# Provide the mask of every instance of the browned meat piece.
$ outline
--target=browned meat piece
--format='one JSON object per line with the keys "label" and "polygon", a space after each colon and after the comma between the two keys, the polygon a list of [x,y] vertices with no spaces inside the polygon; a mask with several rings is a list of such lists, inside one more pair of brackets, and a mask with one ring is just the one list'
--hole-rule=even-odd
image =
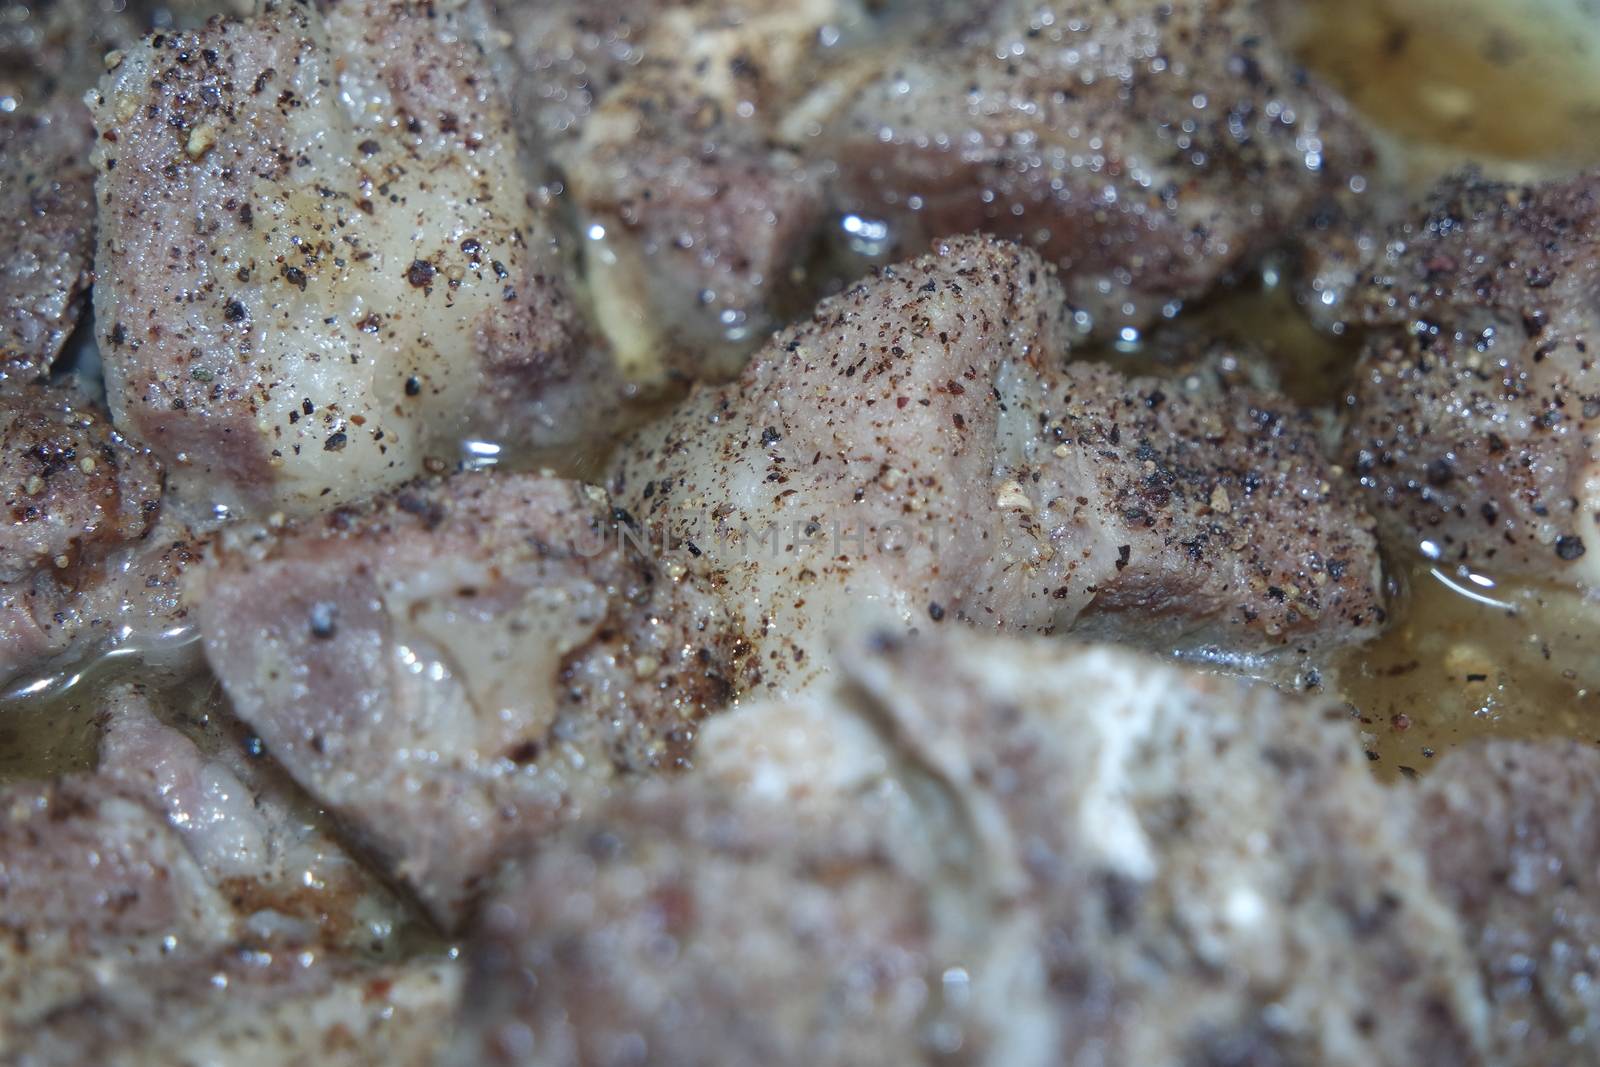
{"label": "browned meat piece", "polygon": [[579,405],[545,408],[544,391],[572,373],[579,343],[576,315],[558,278],[554,252],[521,170],[507,112],[474,35],[473,5],[445,10],[388,0],[310,7],[273,1],[250,22],[221,21],[195,33],[159,35],[126,54],[95,103],[101,188],[96,314],[113,413],[122,427],[161,455],[175,491],[190,510],[310,513],[453,462],[475,437],[512,449],[562,434],[593,417]]}
{"label": "browned meat piece", "polygon": [[220,724],[185,718],[211,752],[161,721],[142,691],[121,686],[109,696],[97,771],[8,789],[0,800],[0,1038],[0,1059],[9,1064],[167,1064],[176,1062],[287,1063],[295,1050],[350,1054],[349,1038],[360,1033],[368,1042],[392,1040],[425,1063],[453,998],[455,968],[421,961],[404,967],[374,966],[364,954],[382,951],[406,914],[325,832],[325,827],[268,761],[229,747]]}
{"label": "browned meat piece", "polygon": [[176,579],[185,561],[166,530],[156,532],[163,490],[161,469],[148,452],[129,443],[113,429],[105,410],[69,389],[20,381],[0,390],[0,487],[9,519],[0,529],[0,679],[8,679],[56,657],[77,658],[137,633],[149,636],[179,624]]}
{"label": "browned meat piece", "polygon": [[212,959],[148,969],[135,980],[108,986],[16,1033],[17,1067],[170,1067],[175,1064],[216,1064],[231,1067],[287,1067],[298,1063],[321,1067],[430,1067],[446,1037],[459,986],[459,971],[454,963],[425,960],[385,964],[325,958],[308,953],[269,953],[247,949],[223,953]]}
{"label": "browned meat piece", "polygon": [[105,410],[67,389],[43,385],[19,385],[0,390],[0,484],[9,521],[0,527],[0,582],[13,583],[40,568],[66,569],[96,562],[110,550],[146,535],[160,506],[162,482],[159,464],[144,450],[131,445],[112,429]]}
{"label": "browned meat piece", "polygon": [[237,711],[294,777],[336,815],[448,926],[458,921],[482,880],[504,856],[583,804],[620,772],[676,768],[686,760],[700,717],[725,705],[737,685],[741,644],[718,602],[660,571],[642,554],[599,490],[532,476],[461,475],[452,480],[404,489],[362,512],[340,511],[266,541],[218,552],[197,596],[206,653]]}
{"label": "browned meat piece", "polygon": [[[989,1063],[1000,1064],[1481,1064],[1483,995],[1452,914],[1441,905],[1387,795],[1370,774],[1345,713],[1112,650],[966,636],[890,642],[851,656],[830,708],[752,707],[709,724],[699,772],[617,803],[541,850],[485,911],[467,955],[471,967],[455,1064]],[[817,778],[785,761],[797,727],[813,742],[831,732],[856,774]],[[752,773],[751,753],[778,751]]]}
{"label": "browned meat piece", "polygon": [[16,1027],[139,966],[178,952],[188,957],[223,944],[235,935],[234,915],[166,821],[99,778],[73,778],[47,784],[19,786],[0,792],[0,928],[5,936],[0,941],[0,1051]]}
{"label": "browned meat piece", "polygon": [[821,37],[861,17],[852,0],[630,0],[602,6],[571,0],[501,0],[498,16],[512,37],[512,84],[524,137],[548,163],[574,203],[594,309],[626,375],[652,380],[669,371],[697,377],[729,377],[771,329],[820,228],[825,203],[819,173],[772,139],[771,127],[822,48]]}
{"label": "browned meat piece", "polygon": [[1600,1052],[1600,866],[1600,752],[1586,745],[1545,742],[1492,744],[1453,753],[1424,781],[1418,826],[1439,892],[1460,912],[1491,1003],[1493,1062],[1549,1065],[1591,1063]]}
{"label": "browned meat piece", "polygon": [[1495,574],[1561,579],[1591,588],[1600,587],[1600,444],[1600,378],[1592,350],[1600,325],[1600,275],[1594,250],[1600,237],[1600,176],[1590,174],[1565,182],[1532,187],[1501,185],[1469,177],[1448,183],[1434,198],[1425,217],[1402,226],[1384,244],[1352,296],[1352,314],[1373,330],[1350,401],[1353,411],[1345,442],[1349,462],[1374,493],[1385,529],[1407,549]]}
{"label": "browned meat piece", "polygon": [[240,731],[216,714],[181,717],[198,736],[195,740],[159,719],[147,696],[133,687],[117,687],[107,697],[97,775],[167,818],[209,879],[221,892],[255,939],[306,948],[367,951],[384,945],[406,914],[389,893],[337,843],[329,822],[270,759],[249,753]]}
{"label": "browned meat piece", "polygon": [[60,98],[38,107],[0,114],[0,374],[28,378],[46,371],[76,325],[84,293],[90,281],[93,254],[94,172],[88,161],[94,133],[86,111],[77,100]]}
{"label": "browned meat piece", "polygon": [[793,688],[821,671],[831,630],[872,617],[906,629],[959,620],[998,630],[1053,631],[1081,622],[1096,633],[1240,655],[1371,633],[1383,619],[1378,561],[1368,519],[1338,491],[1339,476],[1318,454],[1311,426],[1278,396],[1216,386],[1206,374],[1172,381],[1128,380],[1104,368],[1064,364],[1060,283],[1034,253],[984,238],[942,243],[933,255],[888,270],[819,306],[811,321],[776,337],[734,385],[697,391],[678,411],[623,446],[609,476],[613,496],[628,507],[697,579],[741,607],[745,632],[760,637],[760,663],[769,680]]}
{"label": "browned meat piece", "polygon": [[1028,242],[1061,267],[1080,328],[1114,338],[1201,294],[1260,253],[1305,229],[1327,202],[1363,185],[1374,160],[1368,140],[1339,99],[1314,82],[1275,36],[1269,3],[1258,0],[1054,0],[1000,0],[980,19],[968,14],[924,37],[894,37],[900,47],[872,48],[857,68],[822,80],[815,102],[800,106],[785,127],[792,141],[820,129],[820,140],[801,151],[833,159],[838,169],[836,201],[851,237],[901,253],[942,235],[980,230]]}

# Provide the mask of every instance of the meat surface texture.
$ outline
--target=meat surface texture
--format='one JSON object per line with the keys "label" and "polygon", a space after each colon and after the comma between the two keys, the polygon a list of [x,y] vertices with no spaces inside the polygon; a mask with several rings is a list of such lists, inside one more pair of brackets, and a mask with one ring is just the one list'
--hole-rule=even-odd
{"label": "meat surface texture", "polygon": [[852,239],[903,251],[947,234],[982,231],[1028,242],[1061,266],[1079,329],[1111,339],[1171,312],[1275,245],[1314,229],[1319,214],[1367,183],[1376,162],[1365,132],[1337,96],[1318,85],[1275,34],[1271,3],[1254,0],[1055,0],[1000,0],[971,7],[955,6],[920,35],[889,30],[855,67],[821,80],[813,102],[800,105],[787,120],[789,137],[836,166],[834,202]]}
{"label": "meat surface texture", "polygon": [[1443,895],[1461,915],[1492,1007],[1492,1063],[1580,1065],[1600,1054],[1600,916],[1596,886],[1600,876],[1600,752],[1576,742],[1500,743],[1455,753],[1423,782],[1419,827],[1431,870]]}
{"label": "meat surface texture", "polygon": [[112,409],[120,426],[163,458],[174,490],[191,511],[307,513],[455,462],[470,439],[523,446],[563,435],[555,417],[584,418],[580,404],[552,412],[541,403],[546,388],[571,376],[581,347],[575,313],[557,276],[554,251],[519,161],[505,101],[490,70],[476,10],[376,0],[324,6],[272,2],[250,21],[218,21],[197,32],[157,34],[122,57],[95,100],[100,204],[96,316]]}
{"label": "meat surface texture", "polygon": [[97,777],[118,787],[127,796],[162,814],[256,941],[336,951],[381,949],[403,911],[391,894],[339,842],[329,821],[300,791],[276,763],[261,754],[259,744],[216,710],[165,717],[182,721],[188,735],[164,720],[153,699],[135,686],[117,686],[108,696],[102,716]]}
{"label": "meat surface texture", "polygon": [[9,1048],[14,1029],[127,974],[176,952],[189,957],[224,945],[235,935],[234,914],[165,819],[104,781],[89,777],[7,788],[0,837],[0,924],[6,935],[0,945],[0,987],[5,1025],[0,1028],[0,1049]]}
{"label": "meat surface texture", "polygon": [[178,579],[191,554],[186,532],[161,521],[164,476],[154,457],[116,432],[106,411],[71,388],[16,381],[0,389],[0,484],[7,516],[0,533],[0,680],[82,659],[94,651],[133,640],[154,640],[163,631],[182,627]]}
{"label": "meat surface texture", "polygon": [[1600,277],[1594,250],[1600,237],[1600,176],[1590,173],[1568,181],[1534,186],[1501,185],[1469,176],[1446,183],[1428,203],[1425,215],[1398,227],[1359,274],[1348,314],[1372,330],[1350,399],[1352,414],[1345,442],[1349,463],[1374,494],[1375,506],[1389,534],[1408,550],[1496,575],[1562,580],[1588,588],[1600,587],[1600,444],[1600,377],[1593,349],[1600,324]]}
{"label": "meat surface texture", "polygon": [[157,20],[204,21],[209,0],[179,0],[175,3],[98,3],[94,0],[51,0],[47,3],[0,0],[0,95],[7,103],[0,115],[0,375],[25,381],[46,372],[76,327],[92,275],[95,217],[94,170],[89,160],[95,132],[82,96],[105,74],[104,55],[134,43]]}
{"label": "meat surface texture", "polygon": [[113,429],[105,411],[67,388],[19,384],[0,391],[0,485],[4,491],[8,521],[0,527],[0,581],[15,582],[44,566],[63,570],[102,558],[110,548],[141,538],[151,528],[161,500],[162,480],[159,464],[143,449],[132,445]]}
{"label": "meat surface texture", "polygon": [[444,482],[408,487],[360,512],[341,511],[255,544],[219,549],[203,579],[198,611],[208,659],[239,715],[301,784],[351,828],[395,877],[410,886],[441,923],[453,925],[497,863],[606,790],[618,773],[674,769],[686,761],[701,716],[722,708],[738,686],[743,643],[719,602],[656,568],[598,489],[532,476],[462,475]]}
{"label": "meat surface texture", "polygon": [[358,963],[299,953],[229,952],[182,967],[166,967],[105,989],[28,1027],[20,1035],[17,1067],[74,1067],[91,1063],[108,1067],[171,1067],[175,1064],[216,1064],[231,1067],[285,1067],[306,1062],[328,1067],[432,1067],[459,991],[460,972],[454,963],[425,960],[403,963]]}
{"label": "meat surface texture", "polygon": [[35,106],[0,114],[0,371],[11,377],[31,378],[47,370],[76,325],[92,272],[94,207],[94,172],[88,160],[94,132],[81,102],[59,97]]}
{"label": "meat surface texture", "polygon": [[176,523],[160,523],[142,540],[108,553],[98,564],[59,571],[49,567],[37,570],[29,577],[0,589],[0,679],[15,682],[30,692],[49,687],[51,678],[61,677],[105,652],[139,653],[148,665],[179,668],[192,664],[193,627],[183,591],[184,575],[202,557],[206,542]]}
{"label": "meat surface texture", "polygon": [[[538,1064],[662,1063],[1333,1064],[1482,1062],[1486,1006],[1457,924],[1391,808],[1407,810],[1372,779],[1344,713],[1109,649],[947,635],[904,643],[888,638],[855,653],[830,707],[754,706],[709,725],[697,774],[620,801],[541,850],[484,911],[473,943],[457,1063]],[[791,765],[786,758],[819,743],[828,759]],[[814,777],[811,768],[843,762],[849,772]]]}
{"label": "meat surface texture", "polygon": [[108,697],[97,770],[4,790],[4,824],[0,828],[0,919],[5,935],[0,964],[0,1056],[7,1064],[285,1064],[304,1056],[320,1062],[368,1063],[388,1049],[389,1062],[429,1063],[456,995],[456,966],[425,954],[399,965],[374,958],[400,912],[392,898],[327,835],[325,826],[267,759],[246,755],[229,729],[187,721],[200,743],[175,728],[140,689],[118,686]]}
{"label": "meat surface texture", "polygon": [[694,0],[629,0],[601,7],[572,0],[501,0],[496,10],[510,37],[511,81],[522,132],[571,201],[596,315],[625,374],[646,381],[674,371],[697,378],[730,376],[782,315],[793,271],[801,268],[821,226],[825,205],[821,171],[775,140],[773,127],[825,50],[822,40],[865,18],[853,0]]}
{"label": "meat surface texture", "polygon": [[1320,457],[1312,427],[1280,397],[1228,386],[1205,370],[1177,381],[1128,379],[1108,368],[1066,363],[1061,285],[1035,253],[1007,243],[973,237],[941,243],[933,254],[884,271],[820,305],[810,321],[778,335],[731,386],[698,389],[677,411],[622,445],[609,477],[610,489],[679,565],[738,605],[768,681],[792,688],[823,668],[828,638],[841,627],[888,620],[905,629],[965,621],[989,629],[1048,632],[1081,625],[1134,640],[1239,656],[1372,633],[1383,619],[1379,568],[1369,519],[1338,490],[1339,475]]}
{"label": "meat surface texture", "polygon": [[918,1024],[928,1013],[943,961],[955,967],[960,957],[938,945],[932,904],[891,854],[885,828],[869,820],[846,821],[832,835],[791,826],[773,809],[746,810],[727,798],[703,797],[690,790],[648,790],[586,825],[583,840],[555,843],[519,878],[527,882],[487,908],[475,951],[479,964],[463,1003],[470,1006],[452,1064],[744,1063],[878,1064],[919,1062]]}
{"label": "meat surface texture", "polygon": [[1379,183],[1377,156],[1360,122],[1301,66],[1279,37],[1272,3],[1219,0],[884,5],[843,0],[629,0],[597,10],[592,5],[501,0],[495,9],[510,38],[508,70],[524,139],[553,165],[553,184],[572,205],[597,317],[628,372],[640,379],[675,371],[701,379],[726,375],[778,323],[835,277],[853,277],[863,259],[882,263],[955,233],[986,232],[1031,243],[1063,268],[1079,332],[1110,339],[1169,314],[1273,248],[1313,233]]}

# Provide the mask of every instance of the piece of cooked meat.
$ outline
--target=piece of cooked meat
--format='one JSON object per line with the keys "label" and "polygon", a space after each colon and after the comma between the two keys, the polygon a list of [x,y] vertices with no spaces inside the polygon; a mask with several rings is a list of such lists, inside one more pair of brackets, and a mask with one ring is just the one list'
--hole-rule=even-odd
{"label": "piece of cooked meat", "polygon": [[117,686],[106,695],[96,776],[119,785],[126,795],[161,813],[179,834],[209,880],[218,887],[257,942],[289,943],[301,949],[368,951],[382,945],[391,930],[405,920],[402,907],[337,841],[330,822],[269,757],[263,756],[232,722],[216,711],[176,717],[197,735],[194,739],[162,720],[148,695],[134,686]]}
{"label": "piece of cooked meat", "polygon": [[691,789],[645,789],[583,824],[582,837],[550,843],[517,878],[523,882],[487,907],[468,957],[475,963],[453,1064],[862,1064],[920,1063],[920,1025],[936,1026],[940,974],[963,963],[957,946],[941,947],[933,906],[917,880],[895,862],[883,827],[870,820],[843,820],[830,834],[792,826],[776,808],[754,807]]}
{"label": "piece of cooked meat", "polygon": [[[186,724],[208,751],[162,719],[142,689],[120,685],[105,698],[98,767],[48,782],[15,786],[0,793],[0,1041],[0,1059],[9,1064],[178,1063],[172,1050],[186,1046],[183,1062],[214,1062],[204,1056],[249,1050],[275,1064],[293,1049],[348,1048],[350,1034],[375,1026],[371,1039],[408,1033],[404,1046],[421,1041],[427,1029],[440,1027],[453,999],[453,966],[376,966],[372,961],[407,917],[394,899],[332,841],[325,824],[267,759],[241,750],[237,733],[217,721],[162,711]],[[224,1057],[229,1064],[259,1061]]]}
{"label": "piece of cooked meat", "polygon": [[625,376],[649,382],[671,373],[699,380],[731,378],[780,320],[782,296],[795,288],[789,275],[804,262],[823,214],[821,183],[792,153],[769,147],[758,130],[695,130],[692,118],[651,104],[656,97],[674,98],[675,85],[608,97],[610,109],[633,108],[666,129],[639,130],[623,119],[601,113],[591,120],[585,140],[573,148],[563,173],[587,225],[586,275],[598,316]]}
{"label": "piece of cooked meat", "polygon": [[447,926],[455,924],[498,861],[604,790],[617,774],[680,767],[688,757],[700,718],[723,707],[739,686],[743,643],[719,601],[657,567],[598,489],[536,476],[463,474],[442,482],[412,485],[360,511],[341,510],[263,540],[217,549],[195,595],[206,653],[235,710],[297,781],[338,818]]}
{"label": "piece of cooked meat", "polygon": [[95,217],[94,170],[89,160],[95,132],[82,96],[104,75],[106,54],[133,46],[154,25],[199,24],[221,9],[239,6],[240,0],[134,0],[113,5],[87,0],[0,0],[0,96],[8,99],[0,118],[0,375],[28,379],[47,370],[78,322],[92,274]]}
{"label": "piece of cooked meat", "polygon": [[164,813],[210,879],[259,876],[270,863],[269,829],[256,808],[256,800],[236,773],[221,760],[207,760],[192,741],[156,717],[146,695],[130,687],[118,687],[109,695],[99,753],[99,772]]}
{"label": "piece of cooked meat", "polygon": [[1476,954],[1490,1003],[1492,1063],[1556,1064],[1592,1063],[1600,1053],[1600,857],[1600,750],[1574,742],[1497,742],[1454,751],[1423,780],[1416,824],[1439,892],[1461,914],[1472,951]]}
{"label": "piece of cooked meat", "polygon": [[0,681],[56,661],[78,660],[108,645],[156,635],[181,624],[176,577],[187,561],[186,534],[161,521],[163,474],[155,458],[114,430],[105,409],[69,388],[31,382],[13,382],[0,389],[0,489],[8,518],[0,533]]}
{"label": "piece of cooked meat", "polygon": [[860,657],[848,676],[871,696],[896,742],[914,749],[949,783],[982,843],[981,861],[1004,901],[1019,893],[1038,918],[1013,945],[997,945],[990,967],[1003,968],[1018,944],[1036,949],[1041,990],[1059,1042],[1042,1063],[1471,1063],[1482,1046],[1483,1002],[1458,927],[1412,844],[1408,804],[1373,781],[1348,709],[1099,647],[1063,653],[1046,644],[961,644],[902,642]]}
{"label": "piece of cooked meat", "polygon": [[1600,239],[1600,174],[1589,173],[1570,180],[1533,186],[1505,185],[1468,176],[1447,182],[1433,197],[1423,218],[1410,220],[1388,235],[1352,292],[1349,315],[1372,330],[1349,401],[1352,409],[1345,441],[1348,462],[1370,489],[1385,530],[1409,551],[1494,574],[1554,579],[1600,588],[1600,377],[1593,350],[1600,327],[1600,271],[1594,248]]}
{"label": "piece of cooked meat", "polygon": [[594,309],[625,375],[648,381],[670,372],[698,378],[731,376],[775,324],[793,270],[802,266],[822,221],[825,206],[820,173],[773,140],[772,127],[821,51],[823,36],[862,18],[853,0],[627,0],[598,7],[580,0],[500,0],[496,12],[510,35],[511,83],[524,138],[546,162],[573,207]]}
{"label": "piece of cooked meat", "polygon": [[[698,772],[620,800],[541,849],[485,909],[467,952],[470,970],[455,1064],[988,1063],[999,1064],[1482,1063],[1483,998],[1453,915],[1443,905],[1384,788],[1372,779],[1346,712],[1118,651],[948,633],[937,639],[884,639],[848,655],[845,677],[823,706],[754,706],[710,724]],[[807,746],[831,732],[853,771],[818,777],[788,763],[797,729]]]}
{"label": "piece of cooked meat", "polygon": [[1297,236],[1375,162],[1367,136],[1339,99],[1316,82],[1277,37],[1267,0],[1001,0],[938,22],[923,35],[893,35],[855,66],[821,80],[814,103],[798,106],[786,130],[803,155],[831,159],[837,167],[834,203],[898,255],[947,234],[982,230],[1030,243],[1061,266],[1079,328],[1106,339],[1136,329],[1206,291],[1263,252]]}
{"label": "piece of cooked meat", "polygon": [[[1276,648],[1299,648],[1326,641],[1355,642],[1374,635],[1386,620],[1382,572],[1371,518],[1348,498],[1344,477],[1319,450],[1317,422],[1280,394],[1236,383],[1238,370],[1227,363],[1199,365],[1175,379],[1125,378],[1109,367],[1070,365],[1037,406],[1019,402],[1016,412],[1041,427],[1044,441],[1060,437],[1047,473],[1058,494],[1041,511],[1043,525],[1077,527],[1072,547],[1090,546],[1097,559],[1117,558],[1072,626],[1080,636],[1101,636],[1153,648],[1174,645],[1229,657]],[[1070,492],[1087,493],[1092,506],[1083,506]],[[1057,426],[1040,418],[1056,414]]]}
{"label": "piece of cooked meat", "polygon": [[933,255],[893,267],[820,305],[810,321],[778,335],[733,385],[698,389],[678,410],[622,445],[608,478],[612,492],[702,585],[723,591],[740,610],[770,682],[801,685],[823,667],[832,628],[868,616],[912,628],[959,620],[1006,631],[1053,631],[1081,622],[1098,633],[1239,656],[1372,633],[1384,618],[1379,566],[1368,518],[1339,491],[1339,474],[1319,455],[1311,425],[1279,396],[1221,386],[1207,373],[1176,380],[1128,379],[1104,367],[1064,364],[1061,286],[1035,253],[987,238],[942,242]]}
{"label": "piece of cooked meat", "polygon": [[46,783],[21,785],[0,791],[0,963],[0,1049],[10,1063],[7,1045],[15,1029],[54,1007],[115,981],[132,969],[175,954],[190,956],[220,946],[236,935],[235,916],[177,834],[160,815],[128,797],[110,780],[85,775]]}
{"label": "piece of cooked meat", "polygon": [[108,985],[16,1032],[16,1067],[170,1067],[175,1064],[238,1067],[288,1067],[297,1063],[321,1067],[431,1067],[448,1034],[450,1015],[459,993],[460,967],[452,961],[425,958],[396,963],[322,957],[314,953],[268,952],[248,948],[220,953],[209,959],[146,969],[133,980]]}
{"label": "piece of cooked meat", "polygon": [[447,10],[400,0],[305,6],[274,1],[250,21],[218,21],[195,33],[158,34],[123,57],[95,99],[100,205],[96,316],[111,403],[119,425],[162,457],[174,490],[191,511],[310,513],[454,462],[475,437],[513,448],[564,434],[593,415],[570,401],[551,411],[540,402],[546,388],[571,376],[583,341],[546,229],[523,174],[504,100],[492,75],[471,5]]}
{"label": "piece of cooked meat", "polygon": [[7,521],[0,525],[0,582],[15,583],[41,568],[67,569],[96,562],[116,547],[142,538],[154,524],[161,502],[163,473],[147,450],[134,446],[115,431],[105,410],[69,388],[33,383],[13,383],[0,390],[0,490],[3,494]]}
{"label": "piece of cooked meat", "polygon": [[88,160],[94,134],[86,109],[76,99],[56,98],[37,106],[0,113],[0,375],[30,379],[46,372],[76,325],[92,272],[94,208],[94,172]]}

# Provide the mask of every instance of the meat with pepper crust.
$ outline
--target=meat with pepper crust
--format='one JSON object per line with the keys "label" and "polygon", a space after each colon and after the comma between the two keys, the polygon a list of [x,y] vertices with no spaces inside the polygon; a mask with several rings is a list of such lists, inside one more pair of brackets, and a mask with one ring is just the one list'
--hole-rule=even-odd
{"label": "meat with pepper crust", "polygon": [[1533,186],[1507,185],[1468,176],[1446,182],[1429,201],[1425,215],[1399,226],[1362,270],[1351,296],[1352,315],[1372,330],[1349,401],[1352,411],[1344,443],[1349,463],[1374,494],[1375,508],[1389,535],[1410,550],[1496,575],[1555,578],[1589,588],[1600,586],[1600,378],[1594,348],[1600,341],[1600,277],[1594,251],[1600,236],[1600,175],[1589,173],[1570,180]]}
{"label": "meat with pepper crust", "polygon": [[723,708],[738,686],[742,641],[718,601],[655,566],[598,490],[551,478],[485,474],[408,487],[357,510],[342,510],[263,539],[215,549],[194,593],[207,656],[237,712],[295,779],[333,813],[447,926],[457,923],[497,864],[602,793],[619,774],[676,769],[688,760],[700,718]]}
{"label": "meat with pepper crust", "polygon": [[778,335],[733,385],[698,389],[677,411],[622,445],[608,478],[611,490],[699,581],[724,592],[743,612],[745,633],[758,636],[761,669],[774,685],[800,685],[824,668],[831,629],[870,618],[906,629],[959,621],[999,630],[1046,632],[1082,625],[1130,640],[1241,656],[1370,634],[1383,620],[1379,568],[1368,518],[1339,491],[1337,474],[1320,456],[1311,426],[1279,397],[1224,386],[1204,371],[1181,381],[1129,380],[1108,368],[1067,364],[1061,288],[1036,253],[988,238],[942,241],[933,254],[889,269],[820,304],[810,321]]}
{"label": "meat with pepper crust", "polygon": [[815,105],[797,107],[789,137],[821,131],[812,152],[837,163],[835,205],[842,211],[885,224],[886,239],[900,252],[949,233],[983,231],[1029,243],[1059,266],[1081,330],[1106,339],[1137,329],[1211,288],[1270,248],[1312,229],[1320,213],[1368,182],[1376,157],[1365,130],[1339,98],[1307,73],[1276,30],[1272,4],[1263,0],[1055,0],[1000,0],[936,25],[926,37],[890,34],[891,46],[868,49],[857,73],[846,71],[821,81]]}
{"label": "meat with pepper crust", "polygon": [[513,448],[564,433],[543,401],[545,390],[575,372],[581,332],[518,156],[507,110],[475,30],[474,9],[374,0],[324,6],[272,2],[249,21],[219,21],[195,33],[159,34],[127,54],[103,84],[95,105],[100,205],[96,314],[112,410],[124,432],[147,443],[164,460],[175,494],[191,512],[307,513],[376,491],[457,459],[466,440],[480,438]]}

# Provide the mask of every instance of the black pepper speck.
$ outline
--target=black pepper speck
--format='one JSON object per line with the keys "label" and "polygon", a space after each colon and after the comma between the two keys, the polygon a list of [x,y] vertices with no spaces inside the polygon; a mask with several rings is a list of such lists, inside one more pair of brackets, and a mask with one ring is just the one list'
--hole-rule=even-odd
{"label": "black pepper speck", "polygon": [[429,262],[425,260],[414,260],[407,271],[407,279],[410,285],[417,288],[422,288],[431,284],[436,274],[436,268]]}
{"label": "black pepper speck", "polygon": [[329,602],[318,602],[312,605],[309,614],[310,632],[313,638],[320,640],[331,639],[337,633],[337,623],[338,609],[337,605]]}

